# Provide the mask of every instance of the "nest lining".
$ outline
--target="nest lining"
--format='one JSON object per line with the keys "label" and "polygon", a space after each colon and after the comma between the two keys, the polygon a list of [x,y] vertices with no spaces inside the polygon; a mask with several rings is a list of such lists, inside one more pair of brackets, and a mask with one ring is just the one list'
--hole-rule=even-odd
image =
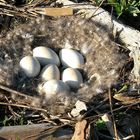
{"label": "nest lining", "polygon": [[[56,97],[49,102],[54,103],[53,107],[57,106],[56,100],[62,103],[66,102],[67,106],[74,104],[75,101],[79,99],[88,101],[94,96],[98,94],[103,94],[104,90],[116,84],[119,77],[119,71],[124,65],[126,58],[126,54],[120,53],[119,48],[114,41],[110,38],[110,30],[104,26],[98,23],[84,19],[80,17],[73,17],[62,17],[54,19],[39,18],[30,22],[29,24],[23,25],[8,33],[4,39],[0,41],[0,49],[1,47],[0,56],[0,83],[4,85],[8,86],[24,93],[29,93],[36,96],[38,95],[37,89],[37,85],[41,82],[39,77],[33,78],[28,79],[24,77],[19,68],[19,62],[24,56],[28,55],[32,55],[32,50],[37,46],[45,46],[51,48],[58,53],[61,48],[71,48],[75,49],[81,53],[85,58],[85,64],[82,69],[82,74],[84,78],[84,83],[81,88],[76,91],[72,91],[72,93],[67,97]],[[41,101],[46,107],[47,102]]]}

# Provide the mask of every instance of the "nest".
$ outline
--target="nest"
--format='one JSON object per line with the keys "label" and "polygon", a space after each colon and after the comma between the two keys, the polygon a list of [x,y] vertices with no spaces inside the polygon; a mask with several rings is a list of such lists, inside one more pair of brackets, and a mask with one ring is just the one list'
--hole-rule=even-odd
{"label": "nest", "polygon": [[[17,28],[12,31],[7,33],[7,36],[0,41],[0,83],[9,87],[16,90],[29,95],[35,96],[39,99],[39,103],[41,107],[46,108],[46,105],[50,113],[64,113],[66,109],[73,105],[78,100],[83,100],[87,102],[92,101],[92,98],[98,95],[104,96],[105,90],[117,84],[119,77],[119,72],[123,67],[125,63],[126,56],[117,45],[113,40],[111,30],[106,27],[105,26],[95,22],[75,16],[68,16],[70,17],[48,18],[37,18],[36,20],[32,20],[28,23]],[[44,46],[52,48],[57,54],[61,48],[72,48],[78,51],[84,56],[85,60],[85,64],[81,70],[81,72],[84,78],[84,83],[79,89],[75,91],[71,91],[70,95],[66,97],[55,97],[48,102],[45,101],[43,95],[39,95],[37,87],[41,82],[39,76],[35,78],[25,78],[24,74],[20,70],[19,66],[19,62],[24,56],[28,55],[32,55],[32,49],[38,46]],[[59,105],[61,109],[59,111]]]}

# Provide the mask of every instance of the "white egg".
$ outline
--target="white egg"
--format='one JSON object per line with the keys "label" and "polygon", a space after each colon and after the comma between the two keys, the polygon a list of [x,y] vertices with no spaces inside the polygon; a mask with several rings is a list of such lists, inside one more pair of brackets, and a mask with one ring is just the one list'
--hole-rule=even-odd
{"label": "white egg", "polygon": [[57,96],[61,95],[59,96],[64,95],[65,95],[69,92],[69,88],[68,85],[67,85],[63,82],[60,80],[50,80],[46,82],[43,86],[43,91],[45,92],[45,96],[47,100],[48,99],[56,95],[59,95]]}
{"label": "white egg", "polygon": [[60,74],[59,70],[57,66],[53,64],[49,64],[45,66],[42,70],[40,76],[43,81],[47,81],[53,79],[60,80]]}
{"label": "white egg", "polygon": [[66,83],[68,84],[66,85],[70,85],[68,86],[72,88],[75,89],[79,88],[82,83],[83,83],[83,79],[81,73],[76,69],[70,68],[68,68],[64,70],[62,74],[62,81]]}
{"label": "white egg", "polygon": [[63,66],[68,67],[77,68],[81,68],[81,67],[84,63],[84,58],[78,51],[71,49],[62,49],[59,54],[59,56]]}
{"label": "white egg", "polygon": [[40,71],[40,65],[39,61],[35,58],[31,56],[25,56],[25,57],[21,59],[20,63],[20,67],[26,75],[26,76],[30,77],[34,77],[38,75]]}
{"label": "white egg", "polygon": [[44,66],[48,64],[54,64],[58,66],[60,65],[60,61],[56,53],[51,49],[43,46],[40,46],[33,49],[33,56],[37,58],[41,65]]}

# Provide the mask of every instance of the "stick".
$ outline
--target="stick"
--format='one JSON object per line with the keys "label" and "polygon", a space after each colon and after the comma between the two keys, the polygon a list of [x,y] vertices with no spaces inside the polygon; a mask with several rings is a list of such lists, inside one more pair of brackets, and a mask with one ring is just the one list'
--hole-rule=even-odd
{"label": "stick", "polygon": [[70,139],[73,132],[70,128],[64,128],[66,129],[61,128],[65,125],[59,126],[50,126],[49,124],[45,123],[41,124],[26,125],[20,126],[12,126],[0,127],[0,139],[17,140],[15,139],[25,140],[29,140],[46,139],[59,140],[63,138],[66,140]]}
{"label": "stick", "polygon": [[26,108],[28,109],[41,111],[45,113],[48,113],[48,111],[44,109],[35,107],[28,106],[24,105],[16,104],[8,103],[0,102],[1,105],[13,106],[17,107]]}

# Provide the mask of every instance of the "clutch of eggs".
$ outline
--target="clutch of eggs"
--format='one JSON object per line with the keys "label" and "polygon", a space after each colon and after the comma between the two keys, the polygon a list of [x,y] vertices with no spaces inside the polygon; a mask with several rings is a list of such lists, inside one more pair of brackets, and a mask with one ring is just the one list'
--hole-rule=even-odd
{"label": "clutch of eggs", "polygon": [[[74,89],[78,89],[83,82],[82,74],[77,70],[77,68],[81,68],[84,63],[84,57],[78,51],[71,49],[61,49],[59,53],[59,58],[58,56],[53,50],[44,46],[40,46],[33,49],[33,56],[25,56],[20,62],[20,66],[21,68],[28,77],[34,77],[40,74],[40,78],[46,83],[42,86],[42,89],[45,94],[46,99],[47,99],[57,94],[57,95],[61,94],[65,94],[69,92],[69,88]],[[66,68],[63,72],[62,75],[62,82],[60,79],[60,72],[58,66],[60,66],[60,61],[61,59],[61,62],[62,66]],[[40,73],[41,66],[43,67]],[[59,59],[60,56],[60,60]]]}

